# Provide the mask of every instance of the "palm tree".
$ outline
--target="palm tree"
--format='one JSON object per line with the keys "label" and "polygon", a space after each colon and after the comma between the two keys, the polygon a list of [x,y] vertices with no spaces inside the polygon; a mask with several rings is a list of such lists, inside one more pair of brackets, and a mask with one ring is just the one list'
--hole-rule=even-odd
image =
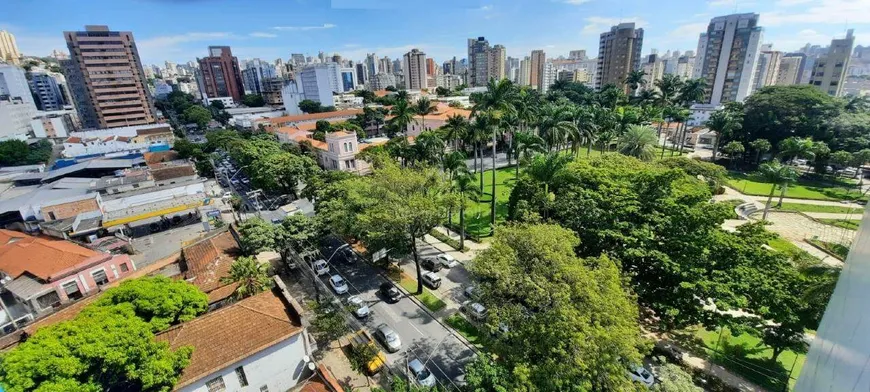
{"label": "palm tree", "polygon": [[415,147],[418,157],[422,161],[433,164],[439,161],[442,157],[444,155],[445,143],[437,132],[425,130],[415,139]]}
{"label": "palm tree", "polygon": [[459,172],[468,172],[468,168],[466,164],[466,157],[464,152],[458,151],[452,151],[452,152],[445,154],[441,162],[443,171],[448,175],[448,179],[452,181]]}
{"label": "palm tree", "polygon": [[235,299],[241,299],[255,295],[268,289],[271,287],[272,281],[267,265],[259,262],[254,257],[242,256],[235,260],[231,266],[228,275],[219,280],[225,284],[234,283],[238,284],[234,294]]}
{"label": "palm tree", "polygon": [[533,155],[537,153],[543,153],[545,150],[545,143],[542,138],[529,132],[519,132],[515,134],[516,142],[515,146],[517,158],[516,172],[516,176],[519,177],[519,170],[520,162],[530,162]]}
{"label": "palm tree", "polygon": [[758,164],[760,163],[761,154],[762,154],[770,150],[772,146],[768,140],[764,139],[757,139],[750,142],[749,145],[756,153],[755,163]]}
{"label": "palm tree", "polygon": [[[572,159],[569,155],[562,154],[558,152],[551,152],[544,155],[539,155],[535,156],[530,165],[527,167],[526,172],[531,178],[544,185],[544,191],[548,201],[552,199],[550,192],[550,187],[553,183],[556,176]],[[544,214],[544,219],[548,218],[548,209],[545,205]]]}
{"label": "palm tree", "polygon": [[569,133],[577,128],[568,116],[570,112],[563,106],[559,106],[555,104],[547,104],[542,107],[538,124],[539,134],[546,142],[548,151],[552,151],[555,147],[558,152],[559,146],[565,142]]}
{"label": "palm tree", "polygon": [[396,94],[396,99],[399,100],[403,100],[407,101],[409,97],[408,92],[405,90],[399,90]]}
{"label": "palm tree", "polygon": [[816,145],[814,141],[810,138],[790,137],[781,141],[778,146],[779,148],[779,156],[784,161],[793,162],[796,158],[812,159],[815,157]]}
{"label": "palm tree", "polygon": [[441,127],[444,131],[444,139],[453,144],[453,150],[458,151],[458,143],[465,135],[468,130],[468,121],[465,117],[458,114],[448,117],[445,125]]}
{"label": "palm tree", "polygon": [[728,111],[721,110],[713,113],[705,124],[711,131],[716,132],[716,136],[712,152],[712,157],[711,161],[715,162],[719,144],[721,139],[730,137],[732,132],[741,128],[742,124]]}
{"label": "palm tree", "polygon": [[854,96],[850,95],[850,96],[845,97],[846,101],[845,110],[854,113],[864,112],[870,110],[870,97],[864,96]]}
{"label": "palm tree", "polygon": [[679,91],[680,100],[686,108],[704,99],[707,87],[705,79],[698,78],[696,79],[690,79],[684,82]]}
{"label": "palm tree", "polygon": [[[678,107],[672,114],[672,119],[678,123],[677,133],[676,134],[679,139],[679,154],[682,155],[685,143],[686,121],[691,117],[691,111],[685,108]],[[670,154],[673,155],[674,151]]]}
{"label": "palm tree", "polygon": [[394,117],[389,120],[389,124],[394,124],[399,130],[401,132],[406,132],[408,126],[413,120],[415,112],[412,106],[405,100],[399,99],[392,108],[390,114]]}
{"label": "palm tree", "polygon": [[624,80],[624,84],[629,87],[630,91],[632,95],[637,95],[637,91],[639,87],[645,86],[647,82],[645,78],[646,74],[643,70],[635,70],[630,72],[629,73]]}
{"label": "palm tree", "polygon": [[422,130],[427,130],[425,120],[425,116],[433,113],[437,110],[437,106],[430,101],[428,97],[420,97],[412,107],[417,114],[421,116]]}
{"label": "palm tree", "polygon": [[766,220],[772,199],[777,186],[785,186],[790,183],[795,181],[797,177],[797,173],[792,167],[784,165],[775,160],[761,165],[760,164],[758,173],[764,181],[772,184],[770,192],[764,210],[762,220]]}
{"label": "palm tree", "polygon": [[657,144],[657,138],[655,130],[647,126],[635,125],[631,125],[628,129],[619,139],[619,152],[625,155],[632,156],[645,161],[651,161],[655,156],[655,147]]}
{"label": "palm tree", "polygon": [[667,106],[674,103],[681,88],[683,83],[681,79],[677,76],[672,74],[665,74],[662,78],[655,81],[655,85],[659,90],[659,97],[663,105]]}
{"label": "palm tree", "polygon": [[647,88],[642,90],[634,97],[634,103],[638,104],[643,107],[651,105],[659,101],[660,100],[659,93],[655,90]]}
{"label": "palm tree", "polygon": [[475,178],[471,173],[463,172],[457,175],[453,180],[453,188],[460,196],[459,204],[460,222],[460,249],[464,249],[465,227],[465,210],[467,206],[469,198],[475,198],[480,195],[480,191],[475,185]]}
{"label": "palm tree", "polygon": [[478,173],[480,177],[480,191],[483,192],[483,178],[484,174],[483,163],[483,147],[486,142],[491,131],[492,125],[489,118],[483,115],[477,115],[474,119],[471,125],[471,137],[473,141],[475,149],[475,160],[477,161],[478,153],[480,158],[480,167]]}

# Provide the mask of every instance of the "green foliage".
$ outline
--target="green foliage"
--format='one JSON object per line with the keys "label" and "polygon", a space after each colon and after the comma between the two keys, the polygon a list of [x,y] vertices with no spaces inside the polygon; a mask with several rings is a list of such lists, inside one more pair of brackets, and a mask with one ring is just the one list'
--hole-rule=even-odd
{"label": "green foliage", "polygon": [[352,369],[357,372],[363,374],[367,373],[369,368],[368,364],[377,357],[380,351],[374,344],[359,344],[350,348],[348,358],[350,362]]}
{"label": "green foliage", "polygon": [[462,248],[459,241],[454,240],[445,234],[441,231],[436,229],[432,229],[428,234],[458,251],[466,251],[470,250],[466,247]]}
{"label": "green foliage", "polygon": [[314,316],[311,320],[311,332],[319,342],[330,342],[335,340],[347,333],[348,329],[345,318],[343,314],[343,309],[335,303],[327,301],[320,302],[316,301],[311,301],[307,304]]}
{"label": "green foliage", "polygon": [[191,320],[206,311],[208,306],[208,297],[195,286],[182,280],[173,280],[160,276],[139,278],[122,282],[119,286],[106,291],[92,306],[98,307],[125,306],[129,305],[137,317],[150,324],[152,332],[157,332],[165,330],[174,325]]}
{"label": "green foliage", "polygon": [[42,140],[32,145],[28,145],[25,141],[23,141],[13,139],[0,142],[0,166],[10,166],[27,165],[45,163],[49,160],[52,150],[52,146],[50,142],[46,140]]}
{"label": "green foliage", "polygon": [[724,167],[712,163],[706,162],[699,159],[692,159],[684,157],[667,157],[657,162],[661,165],[670,168],[679,168],[691,176],[703,179],[710,187],[711,192],[716,193],[719,188],[727,182],[727,173]]}
{"label": "green foliage", "polygon": [[274,230],[276,248],[282,254],[282,259],[286,261],[288,249],[291,249],[301,255],[306,255],[316,250],[316,241],[319,236],[321,228],[318,221],[303,214],[293,214],[285,217],[280,226],[277,226]]}
{"label": "green foliage", "polygon": [[476,392],[502,392],[526,390],[535,390],[534,385],[522,385],[522,379],[517,377],[498,363],[493,361],[485,356],[479,355],[469,364],[465,368],[465,380],[469,391]]}
{"label": "green foliage", "polygon": [[275,248],[275,241],[274,226],[259,218],[251,218],[244,221],[239,225],[238,230],[240,237],[240,246],[243,253],[250,256],[254,256],[261,252],[271,250]]}
{"label": "green foliage", "polygon": [[777,146],[779,142],[791,136],[802,137],[811,137],[817,140],[825,140],[826,133],[829,123],[839,116],[841,110],[841,104],[834,98],[809,85],[796,85],[794,86],[772,86],[766,87],[752,94],[744,103],[744,119],[742,129],[734,133],[734,138],[747,142],[760,138],[767,139],[772,145]]}
{"label": "green foliage", "polygon": [[252,296],[267,290],[272,286],[273,282],[269,270],[268,264],[259,262],[255,257],[243,256],[235,260],[231,266],[228,275],[221,278],[221,282],[226,284],[233,283],[239,284],[234,293],[235,299],[241,299]]}
{"label": "green foliage", "polygon": [[259,157],[249,169],[249,174],[254,184],[262,189],[277,193],[296,195],[298,186],[300,182],[318,169],[315,162],[310,157],[284,152],[279,153],[274,153]]}
{"label": "green foliage", "polygon": [[182,114],[183,120],[187,123],[195,123],[200,130],[205,129],[208,123],[213,118],[209,110],[200,106],[189,106]]}
{"label": "green foliage", "polygon": [[242,104],[249,107],[260,107],[265,106],[265,100],[261,95],[257,94],[245,94],[242,98]]}
{"label": "green foliage", "polygon": [[305,99],[299,102],[299,109],[306,113],[311,114],[325,112],[335,111],[335,108],[331,106],[329,107],[324,107],[319,103],[312,100]]}
{"label": "green foliage", "polygon": [[490,347],[505,367],[514,375],[522,374],[522,384],[532,385],[541,390],[623,390],[631,387],[622,362],[639,363],[646,345],[641,337],[637,321],[638,308],[633,298],[627,295],[616,263],[605,256],[582,259],[575,256],[574,248],[579,244],[578,238],[570,231],[555,225],[512,225],[498,228],[491,247],[479,253],[468,268],[478,284],[481,302],[490,309],[484,325],[493,338]]}
{"label": "green foliage", "polygon": [[189,364],[192,348],[186,347],[171,352],[165,342],[155,342],[151,324],[139,318],[132,304],[127,303],[114,306],[88,306],[74,319],[40,329],[25,342],[3,355],[0,361],[0,383],[9,392],[40,391],[99,391],[116,390],[167,391],[172,388],[184,368]]}
{"label": "green foliage", "polygon": [[704,389],[695,385],[690,374],[677,365],[668,363],[661,366],[658,373],[657,381],[652,390],[656,392],[703,392]]}
{"label": "green foliage", "polygon": [[655,147],[658,141],[658,137],[655,130],[647,126],[631,125],[624,134],[620,137],[619,144],[619,152],[626,155],[635,157],[645,161],[651,161],[655,156]]}

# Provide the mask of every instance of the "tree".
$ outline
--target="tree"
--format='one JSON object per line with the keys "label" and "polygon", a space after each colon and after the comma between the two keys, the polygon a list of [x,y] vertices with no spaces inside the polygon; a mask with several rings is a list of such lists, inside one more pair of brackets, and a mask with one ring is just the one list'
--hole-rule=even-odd
{"label": "tree", "polygon": [[391,110],[390,114],[394,117],[388,121],[389,123],[397,127],[400,132],[406,132],[408,126],[413,120],[415,113],[414,109],[405,99],[399,99]]}
{"label": "tree", "polygon": [[465,367],[465,380],[469,391],[480,392],[494,391],[499,392],[503,392],[519,390],[535,390],[533,385],[519,385],[522,381],[512,374],[500,364],[482,355],[478,355],[474,360]]}
{"label": "tree", "polygon": [[468,266],[473,277],[478,283],[476,291],[489,313],[482,327],[492,335],[491,349],[508,372],[523,375],[527,382],[541,390],[631,390],[632,385],[626,374],[623,362],[639,363],[642,356],[638,349],[645,346],[637,322],[637,304],[627,295],[616,263],[606,257],[582,259],[575,256],[574,247],[580,243],[572,232],[557,225],[508,225],[498,230],[490,248],[481,251]]}
{"label": "tree", "polygon": [[795,181],[797,177],[797,173],[792,167],[783,165],[776,161],[771,161],[760,165],[758,173],[764,181],[771,184],[771,188],[765,207],[762,220],[766,220],[774,193],[777,186],[784,187],[788,184]]}
{"label": "tree", "polygon": [[246,298],[267,290],[272,287],[272,279],[268,269],[268,264],[259,262],[256,258],[248,256],[241,256],[234,261],[231,265],[227,276],[221,278],[221,282],[225,284],[238,283],[234,296],[237,300]]}
{"label": "tree", "polygon": [[529,165],[534,154],[545,152],[545,141],[538,136],[529,132],[517,132],[514,136],[516,140],[515,146],[517,159],[516,172],[516,176],[519,177],[520,162],[524,162]]}
{"label": "tree", "polygon": [[851,153],[844,151],[838,151],[830,154],[830,163],[835,166],[842,169],[849,166],[853,163],[854,159],[853,155]]}
{"label": "tree", "polygon": [[464,249],[465,229],[466,231],[465,218],[465,211],[470,199],[476,199],[480,194],[480,190],[476,187],[474,175],[466,171],[464,172],[459,172],[453,179],[453,188],[459,195],[460,233],[460,249]]}
{"label": "tree", "polygon": [[629,87],[629,90],[632,95],[636,95],[639,88],[646,85],[647,82],[645,78],[646,74],[643,70],[633,70],[625,77],[624,84]]}
{"label": "tree", "polygon": [[422,97],[417,100],[413,106],[413,110],[417,115],[421,116],[421,129],[424,131],[428,129],[425,122],[425,116],[433,113],[437,110],[437,106],[431,102],[428,98]]}
{"label": "tree", "polygon": [[161,276],[153,276],[124,281],[118,286],[108,290],[91,306],[99,306],[104,307],[129,304],[137,317],[150,324],[152,332],[159,332],[167,329],[171,326],[191,320],[206,311],[208,307],[208,297],[195,286],[182,280],[174,280]]}
{"label": "tree", "polygon": [[200,106],[191,106],[183,112],[182,116],[185,122],[190,123],[195,123],[200,130],[205,129],[208,123],[212,118],[211,113],[206,109]]}
{"label": "tree", "polygon": [[724,110],[720,110],[713,113],[705,125],[712,131],[716,133],[716,137],[712,151],[712,156],[711,161],[715,162],[720,140],[730,138],[732,132],[742,127],[740,119],[736,118],[729,112]]}
{"label": "tree", "polygon": [[816,155],[816,143],[810,138],[790,137],[781,141],[778,145],[779,155],[783,162],[792,162],[796,159],[801,158],[812,160]]}
{"label": "tree", "polygon": [[250,167],[249,173],[254,184],[267,191],[274,192],[296,196],[298,193],[298,186],[311,172],[319,170],[315,161],[309,157],[285,152],[267,154],[256,160]]}
{"label": "tree", "polygon": [[664,74],[662,78],[655,81],[655,85],[659,90],[659,96],[663,106],[669,106],[675,103],[683,83],[679,77],[673,74]]}
{"label": "tree", "polygon": [[454,151],[458,151],[458,142],[463,139],[468,130],[469,123],[465,117],[455,113],[453,116],[448,117],[447,121],[441,128],[444,133],[444,140],[449,143],[452,143],[453,149]]}
{"label": "tree", "polygon": [[301,101],[300,101],[298,105],[299,109],[306,113],[312,114],[315,113],[319,113],[323,111],[323,108],[320,103],[314,101],[312,100],[306,99]]}
{"label": "tree", "polygon": [[330,342],[339,338],[348,332],[346,321],[343,315],[343,310],[336,304],[330,301],[311,301],[307,304],[315,316],[311,320],[312,333],[318,341],[325,342]]}
{"label": "tree", "polygon": [[[756,156],[755,161],[756,165],[760,163],[761,155],[770,150],[772,146],[771,146],[770,142],[765,139],[756,139],[749,143],[750,148],[756,152]],[[717,141],[718,144],[718,138]]]}
{"label": "tree", "polygon": [[745,152],[745,148],[741,142],[737,141],[731,141],[723,147],[723,152],[728,155],[731,163],[732,167],[736,166],[736,162],[737,162],[736,158]]}
{"label": "tree", "polygon": [[702,78],[697,78],[695,79],[690,79],[684,82],[681,87],[679,93],[679,97],[684,107],[688,107],[695,103],[702,101],[705,95],[707,86],[706,84],[706,80]]}
{"label": "tree", "polygon": [[240,246],[242,251],[245,255],[252,256],[264,251],[270,250],[275,248],[275,236],[273,232],[274,228],[272,225],[259,218],[249,218],[240,224],[238,229],[240,236]]}
{"label": "tree", "polygon": [[703,388],[696,386],[692,380],[692,376],[676,364],[667,363],[661,366],[658,373],[657,381],[652,390],[656,392],[704,392]]}
{"label": "tree", "polygon": [[441,86],[437,86],[439,87],[436,87],[436,93],[439,97],[443,97],[450,96],[450,90]]}
{"label": "tree", "polygon": [[122,304],[114,306],[88,306],[74,319],[39,329],[35,334],[3,356],[0,368],[0,382],[7,391],[14,392],[37,391],[100,391],[121,390],[162,391],[171,390],[183,370],[190,362],[192,347],[184,347],[172,352],[166,342],[155,342],[151,324],[137,317],[131,304]]}
{"label": "tree", "polygon": [[752,94],[744,103],[744,116],[743,127],[740,132],[735,134],[735,139],[749,141],[761,138],[767,139],[773,146],[778,146],[781,141],[789,137],[811,137],[817,140],[825,140],[825,134],[828,127],[842,110],[838,102],[832,97],[818,90],[815,86],[802,85],[792,86],[768,86]]}
{"label": "tree", "polygon": [[225,105],[224,105],[223,101],[218,100],[214,100],[209,103],[209,105],[210,107],[216,110],[221,110],[225,109]]}
{"label": "tree", "polygon": [[319,237],[320,226],[318,221],[303,214],[293,214],[285,217],[279,226],[274,230],[276,250],[281,254],[282,261],[286,262],[291,249],[303,257],[316,251],[315,240]]}
{"label": "tree", "polygon": [[30,149],[27,143],[20,140],[14,139],[0,142],[0,165],[9,165],[9,166],[22,164],[27,161]]}
{"label": "tree", "polygon": [[631,125],[626,132],[619,138],[619,152],[625,155],[632,156],[642,160],[649,161],[655,157],[655,148],[658,138],[654,129],[647,126]]}
{"label": "tree", "polygon": [[242,98],[242,104],[249,107],[260,107],[265,106],[265,100],[261,95],[257,94],[245,94]]}
{"label": "tree", "polygon": [[418,159],[422,162],[430,164],[437,164],[444,154],[445,144],[440,135],[436,131],[424,130],[419,134],[415,140],[414,148],[416,149]]}
{"label": "tree", "polygon": [[327,226],[340,235],[361,239],[368,249],[392,249],[391,253],[397,255],[412,255],[417,270],[418,293],[422,292],[421,272],[417,247],[417,239],[421,238],[442,221],[446,211],[442,202],[442,196],[449,188],[437,170],[426,168],[400,168],[392,163],[387,163],[367,177],[351,179],[335,184],[334,197],[320,202],[318,215],[322,216]]}

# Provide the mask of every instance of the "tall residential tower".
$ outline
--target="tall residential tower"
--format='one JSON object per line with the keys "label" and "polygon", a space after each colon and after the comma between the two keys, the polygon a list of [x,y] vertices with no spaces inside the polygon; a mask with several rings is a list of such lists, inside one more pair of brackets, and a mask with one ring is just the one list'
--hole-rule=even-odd
{"label": "tall residential tower", "polygon": [[640,28],[635,28],[635,23],[621,23],[600,35],[599,47],[598,66],[595,82],[595,89],[599,90],[605,86],[611,84],[621,88],[628,93],[628,86],[624,82],[629,73],[641,68],[641,54],[644,30]]}
{"label": "tall residential tower", "polygon": [[202,90],[206,98],[232,98],[236,103],[240,102],[244,94],[244,90],[239,63],[237,58],[233,56],[230,46],[208,46],[209,56],[198,60],[202,76]]}
{"label": "tall residential tower", "polygon": [[845,38],[832,40],[827,54],[821,57],[815,62],[810,79],[810,84],[815,86],[821,91],[833,96],[841,96],[846,77],[846,71],[849,67],[850,60],[854,42],[853,30],[849,29]]}
{"label": "tall residential tower", "polygon": [[706,33],[700,35],[693,77],[705,79],[707,87],[705,102],[716,105],[721,103],[735,101],[742,102],[753,90],[763,31],[758,25],[759,14],[745,13],[716,17],[711,20]]}
{"label": "tall residential tower", "polygon": [[425,53],[415,48],[403,56],[403,70],[405,81],[405,88],[409,90],[420,90],[427,87],[426,70],[426,58]]}

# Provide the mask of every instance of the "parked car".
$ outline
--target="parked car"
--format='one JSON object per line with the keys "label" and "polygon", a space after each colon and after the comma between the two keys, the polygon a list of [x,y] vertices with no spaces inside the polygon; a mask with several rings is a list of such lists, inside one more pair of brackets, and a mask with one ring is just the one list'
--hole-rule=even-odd
{"label": "parked car", "polygon": [[425,387],[434,387],[436,383],[436,380],[434,376],[423,364],[420,360],[415,358],[408,363],[408,367],[414,381],[418,384]]}
{"label": "parked car", "polygon": [[318,276],[323,275],[329,273],[330,268],[329,266],[325,260],[320,259],[320,260],[315,261],[313,264],[313,268],[315,272]]}
{"label": "parked car", "polygon": [[358,296],[352,296],[347,299],[347,303],[353,314],[358,318],[363,319],[369,316],[370,310],[368,306],[365,301]]}
{"label": "parked car", "polygon": [[346,248],[342,250],[342,254],[346,262],[351,264],[357,262],[358,258],[357,254],[352,250],[348,248]]}
{"label": "parked car", "polygon": [[636,365],[634,366],[630,366],[627,370],[627,374],[633,381],[641,383],[650,388],[654,385],[655,379],[651,372],[650,372],[644,367],[640,365]]}
{"label": "parked car", "polygon": [[367,365],[365,370],[368,375],[373,375],[380,371],[383,366],[386,362],[386,358],[384,353],[374,345],[374,342],[371,336],[363,330],[359,330],[351,336],[350,343],[352,350],[359,350],[368,345],[377,348],[377,353],[374,358],[371,359]]}
{"label": "parked car", "polygon": [[432,272],[426,272],[422,274],[422,280],[423,284],[432,289],[436,289],[440,287],[442,280],[436,273]]}
{"label": "parked car", "polygon": [[475,294],[475,286],[469,286],[465,288],[463,292],[464,292],[465,296],[470,298],[474,298]]}
{"label": "parked car", "polygon": [[458,265],[458,261],[453,257],[451,255],[444,253],[442,253],[437,256],[437,258],[444,267],[450,268],[454,267]]}
{"label": "parked car", "polygon": [[485,306],[477,302],[467,301],[460,306],[460,310],[467,314],[473,319],[479,321],[485,319],[488,311]]}
{"label": "parked car", "polygon": [[339,275],[332,275],[329,280],[330,285],[336,293],[340,295],[348,292],[348,287],[346,283],[343,278]]}
{"label": "parked car", "polygon": [[398,351],[401,347],[401,340],[399,336],[391,327],[384,323],[377,326],[374,334],[375,338],[379,340],[385,347],[389,352],[393,353]]}
{"label": "parked car", "polygon": [[438,259],[430,257],[426,257],[421,262],[421,267],[431,271],[436,272],[442,269],[442,264]]}
{"label": "parked car", "polygon": [[381,284],[379,289],[379,293],[383,296],[388,303],[396,303],[401,299],[402,295],[400,291],[390,282],[386,282]]}

